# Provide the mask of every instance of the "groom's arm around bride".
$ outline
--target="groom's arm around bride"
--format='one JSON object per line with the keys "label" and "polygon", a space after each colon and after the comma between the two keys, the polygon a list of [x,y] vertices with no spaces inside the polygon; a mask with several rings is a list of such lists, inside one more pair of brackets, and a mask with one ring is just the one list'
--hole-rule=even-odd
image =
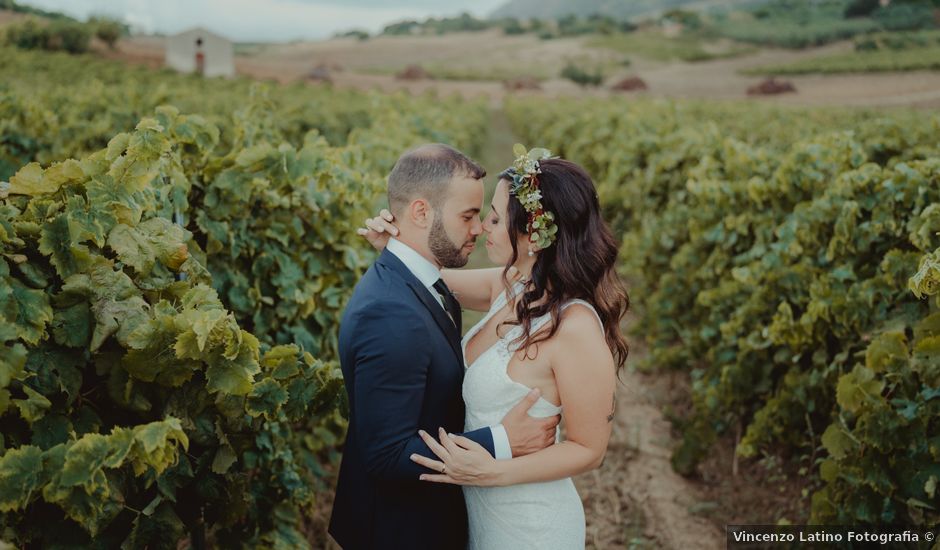
{"label": "groom's arm around bride", "polygon": [[[403,280],[396,259],[386,252],[362,281],[359,289],[369,294],[368,299],[349,305],[341,327],[341,360],[350,403],[350,421],[331,522],[331,534],[345,548],[463,548],[467,531],[465,504],[459,487],[423,483],[418,476],[434,472],[411,461],[412,454],[436,458],[419,434],[419,430],[435,433],[440,426],[454,433],[462,432],[465,412],[460,390],[464,367],[423,302],[414,298],[415,285],[395,286]],[[514,457],[533,453],[553,443],[557,416],[549,419],[530,417],[527,412],[540,396],[533,391],[502,420]],[[491,455],[495,455],[490,427],[461,434],[483,446]]]}
{"label": "groom's arm around bride", "polygon": [[[422,424],[422,409],[448,408],[455,414],[447,416],[463,418],[463,405],[458,394],[445,391],[434,392],[433,387],[443,375],[434,368],[433,350],[422,343],[429,329],[418,316],[408,315],[394,305],[378,302],[359,317],[350,347],[355,356],[349,362],[355,365],[355,394],[349,397],[357,403],[350,410],[357,428],[356,445],[360,447],[366,472],[377,479],[413,481],[430,470],[414,463],[409,457],[414,453],[437,459],[419,434],[419,430],[435,431],[439,426]],[[558,417],[547,419],[530,417],[527,413],[539,398],[538,390],[533,390],[508,413],[501,423],[506,432],[513,457],[518,457],[543,449],[555,441],[555,427]],[[498,458],[512,458],[496,456],[491,427],[460,434],[477,442]],[[463,425],[450,427],[453,432],[462,432]]]}

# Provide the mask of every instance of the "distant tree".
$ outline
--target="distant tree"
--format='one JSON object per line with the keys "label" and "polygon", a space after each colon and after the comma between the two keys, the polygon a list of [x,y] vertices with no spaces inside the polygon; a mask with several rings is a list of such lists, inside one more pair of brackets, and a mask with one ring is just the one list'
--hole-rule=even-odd
{"label": "distant tree", "polygon": [[413,20],[406,20],[388,25],[384,27],[382,34],[389,35],[401,35],[412,34],[416,28],[420,26],[420,22]]}
{"label": "distant tree", "polygon": [[94,17],[89,19],[88,23],[94,27],[94,32],[95,36],[107,44],[109,48],[113,49],[117,41],[123,36],[129,33],[127,26],[114,19],[103,17]]}
{"label": "distant tree", "polygon": [[7,43],[22,49],[45,49],[49,40],[49,31],[47,25],[40,24],[35,20],[31,18],[20,23],[14,24],[7,27],[6,37]]}
{"label": "distant tree", "polygon": [[879,0],[854,0],[846,6],[844,13],[844,18],[869,17],[880,5]]}
{"label": "distant tree", "polygon": [[599,15],[595,14],[586,18],[580,18],[574,15],[569,15],[558,19],[558,31],[561,36],[576,36],[599,32],[600,27],[611,28],[616,27],[616,21],[606,16]]}
{"label": "distant tree", "polygon": [[455,19],[456,25],[455,23],[456,30],[463,31],[475,31],[487,29],[489,26],[488,22],[484,20],[478,19],[466,12],[464,12]]}
{"label": "distant tree", "polygon": [[523,34],[528,30],[515,18],[508,18],[502,22],[502,26],[503,32],[508,35],[516,35]]}
{"label": "distant tree", "polygon": [[879,23],[884,29],[893,31],[906,30],[914,30],[933,27],[933,5],[927,1],[920,2],[894,3],[879,8],[872,12],[872,18]]}
{"label": "distant tree", "polygon": [[49,26],[49,40],[47,44],[47,49],[54,50],[63,50],[69,53],[75,54],[84,53],[88,50],[90,41],[92,34],[92,27],[87,24],[70,21],[56,21]]}
{"label": "distant tree", "polygon": [[577,16],[573,14],[568,14],[557,19],[557,26],[559,34],[563,36],[577,34],[576,30],[578,27],[579,21]]}
{"label": "distant tree", "polygon": [[678,9],[674,9],[668,11],[663,14],[662,19],[673,21],[680,24],[687,29],[699,29],[702,25],[702,21],[700,16],[698,13],[690,11]]}
{"label": "distant tree", "polygon": [[625,33],[633,32],[637,29],[637,25],[629,21],[619,21],[618,24],[618,28],[620,32]]}
{"label": "distant tree", "polygon": [[56,20],[64,20],[75,21],[74,19],[59,12],[53,12],[19,4],[14,0],[0,0],[0,9],[3,9],[20,13],[35,15],[49,19]]}
{"label": "distant tree", "polygon": [[361,41],[369,40],[370,35],[367,31],[359,29],[355,29],[335,34],[336,37],[345,38],[355,38]]}
{"label": "distant tree", "polygon": [[582,86],[599,86],[603,81],[603,75],[599,69],[589,73],[573,63],[569,62],[561,71],[560,76],[570,80]]}

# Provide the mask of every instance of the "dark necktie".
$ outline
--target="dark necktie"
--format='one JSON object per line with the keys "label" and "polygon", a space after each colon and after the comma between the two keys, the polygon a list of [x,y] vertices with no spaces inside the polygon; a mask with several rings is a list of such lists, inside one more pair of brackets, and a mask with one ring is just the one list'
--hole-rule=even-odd
{"label": "dark necktie", "polygon": [[434,284],[433,287],[438,293],[442,297],[445,309],[451,318],[457,330],[458,334],[462,334],[462,322],[461,309],[459,303],[442,279],[438,279]]}

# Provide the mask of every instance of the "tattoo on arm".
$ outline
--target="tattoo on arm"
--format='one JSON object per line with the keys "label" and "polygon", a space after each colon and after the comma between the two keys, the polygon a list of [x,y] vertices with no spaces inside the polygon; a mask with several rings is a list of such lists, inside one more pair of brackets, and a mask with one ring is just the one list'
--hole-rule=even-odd
{"label": "tattoo on arm", "polygon": [[614,395],[613,400],[611,413],[607,416],[607,422],[609,423],[613,421],[615,414],[614,415],[616,408],[616,395]]}

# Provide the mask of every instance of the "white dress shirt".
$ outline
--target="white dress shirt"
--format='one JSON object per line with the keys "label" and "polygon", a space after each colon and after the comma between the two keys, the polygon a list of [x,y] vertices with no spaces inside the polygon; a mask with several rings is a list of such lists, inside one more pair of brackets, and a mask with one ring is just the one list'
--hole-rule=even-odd
{"label": "white dress shirt", "polygon": [[[440,270],[432,263],[411,247],[394,238],[390,238],[386,246],[387,250],[398,258],[406,267],[428,290],[446,312],[442,297],[433,286],[441,276]],[[512,459],[511,448],[506,430],[501,423],[490,427],[494,444],[494,455],[496,459]]]}

